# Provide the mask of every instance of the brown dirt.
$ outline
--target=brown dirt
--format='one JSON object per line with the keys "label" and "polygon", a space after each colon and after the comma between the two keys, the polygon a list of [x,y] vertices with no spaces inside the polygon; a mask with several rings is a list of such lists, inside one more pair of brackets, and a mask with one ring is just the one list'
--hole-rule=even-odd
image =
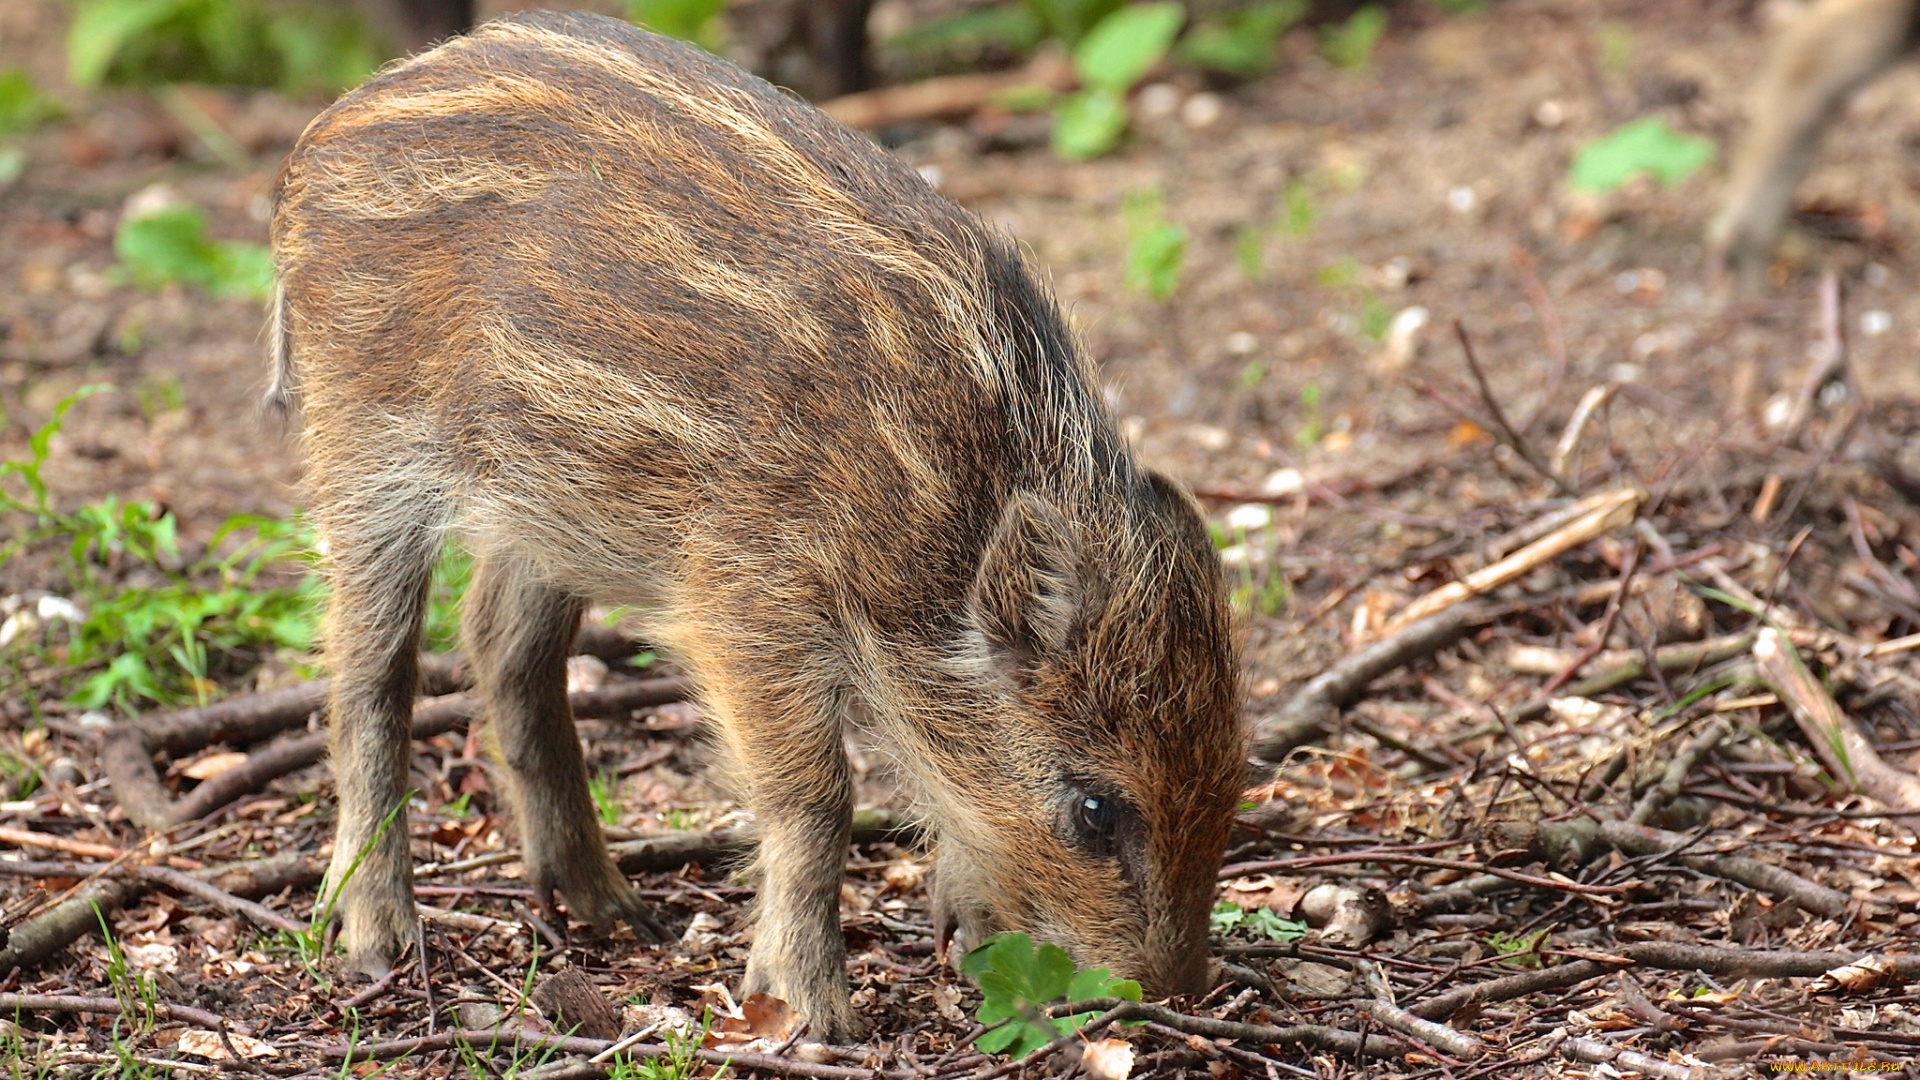
{"label": "brown dirt", "polygon": [[[1300,469],[1315,487],[1277,503],[1245,549],[1248,580],[1285,579],[1277,606],[1246,621],[1249,709],[1256,722],[1354,643],[1349,631],[1483,562],[1489,541],[1555,507],[1548,488],[1494,441],[1450,326],[1467,326],[1497,398],[1547,448],[1589,387],[1618,386],[1572,473],[1587,491],[1638,483],[1664,497],[1648,520],[1675,555],[1724,557],[1747,586],[1845,640],[1807,650],[1837,666],[1853,643],[1920,631],[1898,588],[1874,589],[1847,520],[1850,499],[1868,552],[1900,581],[1920,566],[1920,514],[1869,465],[1906,455],[1920,426],[1920,267],[1907,254],[1920,229],[1920,71],[1902,69],[1864,92],[1834,129],[1801,198],[1862,227],[1863,240],[1794,236],[1781,253],[1770,299],[1725,307],[1709,298],[1698,243],[1721,178],[1716,167],[1669,191],[1641,183],[1605,200],[1574,196],[1563,177],[1584,142],[1649,110],[1730,147],[1763,42],[1751,5],[1720,0],[1510,0],[1465,17],[1404,8],[1366,71],[1335,70],[1297,30],[1272,76],[1230,87],[1177,71],[1142,96],[1171,103],[1165,115],[1141,116],[1123,153],[1064,165],[1038,144],[1032,118],[989,115],[901,132],[900,152],[954,197],[1018,236],[1049,271],[1143,457],[1210,494],[1255,493],[1280,469]],[[146,96],[71,97],[71,117],[21,139],[29,167],[0,201],[0,459],[16,458],[57,401],[89,382],[113,386],[76,408],[47,468],[56,501],[67,507],[109,494],[158,500],[200,541],[231,513],[287,514],[299,505],[297,442],[263,424],[255,408],[265,381],[258,305],[116,283],[112,231],[129,196],[161,182],[210,211],[217,237],[265,241],[263,194],[289,142],[318,104],[243,93],[206,99],[220,117],[254,132],[258,152],[244,171],[217,164]],[[1510,597],[1528,609],[1382,685],[1353,715],[1423,745],[1454,745],[1472,765],[1438,783],[1394,772],[1406,758],[1361,730],[1344,730],[1274,786],[1268,836],[1250,832],[1236,858],[1459,835],[1488,811],[1550,817],[1622,756],[1629,781],[1673,756],[1692,734],[1632,711],[1551,720],[1522,740],[1480,711],[1523,703],[1542,686],[1498,662],[1509,644],[1594,645],[1605,604],[1542,599],[1619,576],[1635,538],[1622,532],[1531,576]],[[311,1044],[345,1039],[351,980],[323,983],[240,921],[194,901],[154,892],[115,918],[116,938],[147,956],[168,1000],[225,1014],[283,1049],[271,1070],[318,1063]],[[1794,917],[1761,927],[1753,893],[1683,872],[1618,923],[1601,902],[1533,893],[1447,918],[1468,965],[1491,965],[1489,936],[1552,931],[1554,948],[1597,949],[1651,935],[1796,949],[1911,946],[1915,920],[1869,907],[1851,926]],[[919,856],[889,845],[861,851],[846,898],[856,984],[886,1037],[870,1060],[901,1069],[900,1045],[932,1061],[966,1028],[933,1018],[951,982],[928,962]],[[567,956],[610,994],[687,1004],[700,984],[737,980],[747,891],[717,872],[645,879],[677,924],[711,914],[722,938],[659,952],[577,933]],[[1718,827],[1823,883],[1912,912],[1917,892],[1911,820],[1724,816]],[[702,827],[727,820],[698,743],[598,720],[581,725],[601,770],[639,763],[621,782],[626,830]],[[0,745],[46,764],[72,754],[71,784],[0,821],[123,847],[141,839],[115,809],[71,715],[48,700],[51,736],[11,707]],[[421,748],[425,806],[412,823],[420,860],[460,858],[508,846],[472,742],[450,735]],[[1859,428],[1823,452],[1845,408],[1816,420],[1805,443],[1780,447],[1765,418],[1770,400],[1794,394],[1821,329],[1814,283],[1830,267],[1843,279]],[[223,812],[231,831],[190,856],[201,862],[320,849],[329,831],[330,781],[308,769]],[[1581,996],[1458,1022],[1514,1049],[1536,1015],[1661,1054],[1765,1029],[1666,1028],[1605,983]],[[1816,1058],[1915,1037],[1896,999],[1806,998],[1802,982],[1783,1009],[1804,1026],[1779,1052]],[[1125,287],[1127,196],[1150,189],[1191,238],[1179,291],[1162,303]],[[497,1003],[533,960],[528,933],[442,934],[437,992]],[[1741,629],[1737,609],[1683,599],[1672,564],[1648,572],[1653,598],[1622,611],[1610,647]],[[22,0],[0,11],[0,66],[24,64],[42,86],[59,86],[60,4]],[[1731,772],[1755,799],[1861,809],[1810,778],[1804,749]],[[1,979],[20,991],[105,994],[105,946],[92,939],[58,962]],[[1894,765],[1916,756],[1913,682],[1895,682],[1861,709]],[[1273,966],[1292,994],[1233,1014],[1348,1026],[1304,989],[1316,973]],[[512,865],[473,875],[425,902],[472,904],[513,920]],[[406,989],[359,1012],[362,1040],[424,1032],[424,1005]],[[1261,1075],[1249,1062],[1161,1040],[1155,1068]],[[1420,1073],[1433,1057],[1358,1067],[1349,1055],[1251,1047],[1324,1076],[1370,1066]],[[1389,356],[1368,327],[1418,304],[1431,314],[1408,355]],[[1290,908],[1308,876],[1242,876],[1227,895]],[[88,1047],[105,1047],[106,1023],[63,1018],[22,1025]],[[27,558],[0,571],[7,591],[49,587],[43,565]],[[1312,204],[1312,227],[1295,236],[1279,228],[1290,185]],[[1445,884],[1405,868],[1350,877],[1393,889]],[[1243,269],[1235,244],[1250,224],[1265,233],[1257,273]],[[1640,681],[1611,705],[1659,704],[1674,688]],[[1770,472],[1784,478],[1774,517],[1750,516]],[[463,1073],[462,1058],[442,1052],[409,1065],[433,1076]],[[1791,743],[1778,706],[1738,714]],[[1394,978],[1445,979],[1438,949]],[[165,1055],[181,1028],[162,1024],[139,1052]],[[1718,986],[1657,975],[1648,995]],[[310,887],[267,902],[305,918]],[[1838,1028],[1896,1032],[1891,1042],[1843,1038]],[[1559,322],[1565,368],[1550,353],[1547,324]],[[0,877],[0,898],[24,896],[25,881]],[[471,792],[479,817],[446,811]],[[1223,522],[1240,500],[1209,498]],[[1407,929],[1385,951],[1414,950]]]}

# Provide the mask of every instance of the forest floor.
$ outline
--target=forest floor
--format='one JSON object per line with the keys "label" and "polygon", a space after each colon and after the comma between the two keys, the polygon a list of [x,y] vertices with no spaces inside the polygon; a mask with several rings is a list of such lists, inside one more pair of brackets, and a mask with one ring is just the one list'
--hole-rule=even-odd
{"label": "forest floor", "polygon": [[[944,192],[1018,238],[1050,276],[1140,457],[1193,487],[1217,521],[1242,621],[1247,717],[1278,770],[1251,791],[1220,882],[1218,990],[1101,1018],[1028,1074],[1114,1070],[1087,1049],[1130,1041],[1135,1076],[1733,1075],[1794,1061],[1920,1072],[1916,949],[1920,602],[1920,260],[1920,71],[1901,69],[1863,92],[1831,130],[1763,299],[1721,302],[1705,280],[1701,244],[1766,40],[1755,8],[1729,0],[1506,0],[1462,16],[1403,6],[1363,69],[1335,68],[1295,29],[1271,75],[1228,85],[1176,68],[1136,94],[1134,132],[1119,153],[1081,164],[1055,158],[1035,117],[992,113],[885,133]],[[377,984],[343,971],[309,930],[332,823],[333,782],[314,751],[276,772],[257,752],[310,736],[312,655],[284,647],[196,672],[188,688],[236,701],[225,715],[74,703],[82,672],[61,664],[58,600],[97,605],[196,564],[236,514],[283,522],[300,506],[298,439],[262,421],[261,307],[174,285],[146,291],[115,274],[114,232],[129,201],[159,185],[209,213],[213,238],[264,242],[268,191],[282,155],[320,104],[267,93],[194,97],[243,153],[217,159],[152,95],[74,97],[66,117],[19,139],[26,167],[0,198],[0,461],[35,461],[33,435],[85,386],[36,466],[56,516],[147,499],[174,515],[180,553],[154,570],[115,547],[82,597],[43,518],[0,570],[10,632],[0,630],[0,926],[1,1075],[367,1074],[369,1053],[402,1075],[606,1076],[585,1058],[624,1034],[717,1010],[706,1061],[770,1074],[977,1076],[1000,1060],[969,1050],[979,993],[933,957],[925,868],[880,755],[855,754],[867,808],[842,904],[856,1004],[876,1034],[852,1049],[791,1041],[776,1017],[731,1003],[747,950],[751,884],[728,871],[740,825],[686,704],[664,663],[640,671],[616,634],[595,635],[574,689],[626,697],[580,723],[621,862],[682,938],[659,948],[538,917],[462,699],[414,757],[418,796],[406,817],[428,919],[424,955]],[[1640,181],[1603,198],[1569,190],[1568,162],[1590,140],[1650,112],[1721,147],[1718,162],[1671,189]],[[0,61],[59,86],[63,5],[27,0],[0,8]],[[1152,214],[1187,231],[1178,288],[1154,300],[1124,280],[1131,238]],[[137,730],[133,760],[163,766],[137,799],[102,751]],[[1846,365],[1829,387],[1803,388],[1810,367],[1838,349]],[[242,585],[297,593],[296,573],[276,564]],[[158,835],[128,817],[141,798],[147,815],[187,814]],[[1465,580],[1476,596],[1447,608],[1431,598]],[[1413,603],[1439,613],[1409,637]]]}

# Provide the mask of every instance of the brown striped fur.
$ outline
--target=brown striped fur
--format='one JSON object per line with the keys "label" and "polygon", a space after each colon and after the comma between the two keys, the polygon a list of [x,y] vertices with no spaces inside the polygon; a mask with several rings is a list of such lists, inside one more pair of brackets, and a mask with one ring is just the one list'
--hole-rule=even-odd
{"label": "brown striped fur", "polygon": [[1242,773],[1233,659],[1220,574],[1204,523],[1186,494],[1134,462],[1097,395],[1090,365],[1011,243],[930,190],[915,174],[815,110],[700,52],[598,16],[515,15],[385,71],[314,120],[285,166],[272,227],[279,272],[274,399],[303,402],[314,520],[328,545],[333,594],[327,633],[340,822],[332,861],[350,952],[370,969],[388,963],[415,933],[405,830],[372,838],[407,789],[406,727],[428,568],[449,533],[477,555],[465,630],[536,890],[563,893],[576,917],[659,929],[604,853],[563,688],[563,649],[588,600],[641,606],[656,642],[694,677],[761,835],[758,929],[744,989],[783,996],[828,1035],[854,1034],[836,912],[854,798],[843,738],[856,722],[897,757],[937,845],[935,918],[967,941],[1018,928],[1165,993],[1198,989],[1206,977],[1206,916]]}

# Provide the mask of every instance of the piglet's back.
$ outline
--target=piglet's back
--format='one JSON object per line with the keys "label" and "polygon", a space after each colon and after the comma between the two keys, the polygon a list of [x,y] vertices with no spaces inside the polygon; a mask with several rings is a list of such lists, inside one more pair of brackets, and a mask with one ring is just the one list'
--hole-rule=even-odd
{"label": "piglet's back", "polygon": [[[373,400],[403,422],[387,435],[444,462],[472,515],[560,476],[598,501],[558,508],[561,520],[630,513],[685,534],[683,515],[719,504],[722,491],[754,490],[768,508],[804,499],[821,507],[816,524],[882,515],[908,548],[940,533],[983,536],[1007,490],[1113,473],[1123,455],[1096,400],[1085,362],[1011,246],[860,136],[738,69],[614,20],[546,13],[510,17],[383,73],[315,119],[282,174],[274,230],[285,295],[286,377],[321,431]],[[636,506],[607,507],[608,491],[630,491]],[[325,488],[325,453],[316,454],[316,487]],[[834,542],[831,527],[808,536],[813,545]]]}

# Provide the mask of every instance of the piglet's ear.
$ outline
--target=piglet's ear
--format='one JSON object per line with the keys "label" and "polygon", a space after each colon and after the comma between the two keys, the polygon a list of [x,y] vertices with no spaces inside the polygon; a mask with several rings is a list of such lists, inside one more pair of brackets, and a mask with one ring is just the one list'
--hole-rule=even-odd
{"label": "piglet's ear", "polygon": [[996,665],[1014,676],[1032,670],[1043,658],[1063,652],[1084,601],[1080,544],[1074,529],[1058,510],[1034,496],[1022,494],[1009,499],[983,557],[969,598],[973,621]]}

